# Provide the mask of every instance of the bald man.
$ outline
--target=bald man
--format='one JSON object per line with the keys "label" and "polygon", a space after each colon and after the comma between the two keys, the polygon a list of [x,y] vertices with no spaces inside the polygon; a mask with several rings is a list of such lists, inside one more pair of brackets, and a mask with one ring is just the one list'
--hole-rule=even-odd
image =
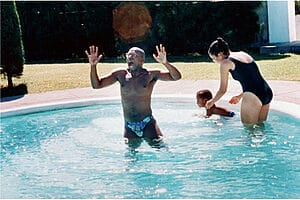
{"label": "bald man", "polygon": [[154,59],[165,66],[167,70],[163,71],[158,69],[149,70],[144,68],[143,66],[145,59],[145,52],[141,48],[133,47],[126,53],[126,59],[128,66],[127,68],[114,70],[110,73],[99,78],[96,67],[103,56],[98,54],[98,47],[92,46],[89,47],[90,52],[85,51],[91,65],[91,70],[90,74],[91,84],[94,89],[97,89],[109,86],[116,82],[120,83],[121,96],[124,119],[124,138],[126,142],[130,147],[136,148],[142,143],[143,139],[149,143],[149,145],[154,146],[161,142],[162,134],[152,114],[151,103],[151,97],[154,86],[157,80],[168,81],[175,81],[181,79],[181,73],[177,70],[175,66],[168,62],[165,48],[162,44],[156,47],[157,55],[153,54]]}

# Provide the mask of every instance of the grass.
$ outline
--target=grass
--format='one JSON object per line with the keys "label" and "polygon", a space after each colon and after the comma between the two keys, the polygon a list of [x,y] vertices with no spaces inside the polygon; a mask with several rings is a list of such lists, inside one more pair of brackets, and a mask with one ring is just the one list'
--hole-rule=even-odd
{"label": "grass", "polygon": [[[14,78],[13,81],[15,86],[21,85],[25,86],[28,94],[76,88],[90,87],[90,81],[89,77],[90,65],[87,63],[75,63],[61,64],[25,64],[23,74],[20,79]],[[277,54],[279,55],[261,56],[262,55],[255,56],[261,72],[266,80],[275,80],[300,81],[300,71],[299,67],[300,59],[300,55],[294,54]],[[170,57],[169,61],[173,63],[179,70],[182,74],[182,80],[219,80],[219,66],[207,59],[207,56],[199,56],[190,58],[184,57]],[[103,63],[98,64],[98,71],[100,76],[110,72],[110,71],[119,67],[126,67],[124,60],[104,60]],[[158,68],[165,69],[163,65],[156,63],[150,58],[146,58],[145,68]],[[7,80],[1,76],[1,96],[5,96],[3,90],[7,85]]]}

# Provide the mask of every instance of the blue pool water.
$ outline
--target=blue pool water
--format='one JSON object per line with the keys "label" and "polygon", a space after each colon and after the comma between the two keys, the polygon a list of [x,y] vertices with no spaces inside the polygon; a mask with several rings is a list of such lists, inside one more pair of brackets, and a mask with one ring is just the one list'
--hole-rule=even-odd
{"label": "blue pool water", "polygon": [[[271,110],[265,129],[257,129],[252,132],[245,130],[242,126],[238,115],[233,118],[221,118],[217,116],[207,119],[196,115],[205,113],[196,107],[194,100],[175,99],[169,98],[163,100],[155,98],[152,104],[153,112],[164,135],[164,141],[168,146],[160,149],[152,148],[145,142],[134,152],[129,151],[123,141],[123,120],[120,102],[116,100],[91,106],[56,110],[2,118],[1,123],[1,191],[1,198],[128,198],[254,198],[300,198],[300,137],[299,132],[300,120],[285,114]],[[231,107],[235,111],[239,115],[237,107]]]}

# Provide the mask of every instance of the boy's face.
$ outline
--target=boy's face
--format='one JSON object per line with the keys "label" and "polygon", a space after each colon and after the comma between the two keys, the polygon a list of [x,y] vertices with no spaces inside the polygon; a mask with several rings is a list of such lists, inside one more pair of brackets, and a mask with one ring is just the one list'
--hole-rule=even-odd
{"label": "boy's face", "polygon": [[205,107],[205,105],[207,101],[207,99],[199,98],[197,98],[197,105],[200,107]]}

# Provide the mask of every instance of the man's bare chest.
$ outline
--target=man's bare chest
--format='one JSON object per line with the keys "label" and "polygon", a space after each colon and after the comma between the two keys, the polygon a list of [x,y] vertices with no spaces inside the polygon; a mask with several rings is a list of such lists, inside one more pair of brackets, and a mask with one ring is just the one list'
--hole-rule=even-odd
{"label": "man's bare chest", "polygon": [[141,94],[149,91],[151,84],[150,86],[150,81],[148,76],[134,77],[127,76],[122,82],[121,85],[121,91],[124,92],[132,94]]}

